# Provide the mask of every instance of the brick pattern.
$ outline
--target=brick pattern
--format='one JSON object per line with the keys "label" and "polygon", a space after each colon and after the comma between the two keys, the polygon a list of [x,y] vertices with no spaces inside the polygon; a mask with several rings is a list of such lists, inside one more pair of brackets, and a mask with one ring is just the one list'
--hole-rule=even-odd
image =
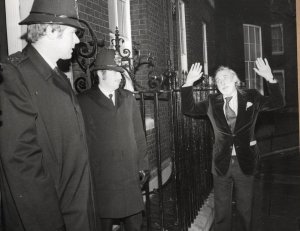
{"label": "brick pattern", "polygon": [[[106,0],[78,0],[79,16],[82,19],[88,22],[97,36],[98,39],[106,38],[105,39],[106,42],[109,42],[109,32],[108,11],[108,1]],[[85,35],[84,41],[88,41],[90,40],[90,36],[89,35]]]}
{"label": "brick pattern", "polygon": [[[168,1],[156,0],[130,0],[131,8],[132,41],[138,43],[139,52],[141,56],[146,56],[150,53],[155,59],[155,66],[153,70],[146,65],[140,67],[136,74],[136,78],[139,84],[140,84],[148,89],[148,75],[149,71],[153,71],[158,74],[161,74],[167,67],[167,61],[170,57],[170,53],[168,11],[170,8]],[[168,103],[160,101],[159,104],[159,115],[161,146],[162,161],[168,158],[170,154],[169,128],[169,118]],[[147,132],[148,152],[150,167],[153,168],[157,166],[156,151],[155,128]],[[152,100],[146,100],[146,115],[154,119],[154,108]]]}

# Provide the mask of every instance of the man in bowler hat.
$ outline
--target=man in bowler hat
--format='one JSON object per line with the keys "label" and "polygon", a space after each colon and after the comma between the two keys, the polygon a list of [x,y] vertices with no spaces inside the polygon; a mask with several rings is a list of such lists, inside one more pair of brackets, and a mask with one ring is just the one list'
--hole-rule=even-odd
{"label": "man in bowler hat", "polygon": [[78,20],[76,1],[72,0],[35,0],[29,16],[19,24],[28,25],[27,30],[29,43],[22,52],[11,55],[3,66],[3,88],[1,95],[3,124],[1,128],[1,177],[3,230],[8,231],[88,231],[93,230],[93,203],[91,195],[91,182],[86,139],[82,114],[77,100],[67,78],[57,67],[56,62],[60,59],[70,59],[74,46],[80,41],[74,32],[83,29]]}
{"label": "man in bowler hat", "polygon": [[255,72],[266,80],[270,94],[266,96],[261,95],[256,89],[240,89],[236,87],[239,81],[237,74],[230,68],[221,66],[216,72],[215,79],[219,93],[209,95],[207,99],[200,102],[194,102],[192,88],[194,83],[202,76],[202,67],[199,63],[193,64],[181,91],[182,97],[182,109],[183,113],[190,116],[207,115],[211,121],[214,132],[215,140],[213,147],[213,152],[212,169],[214,184],[214,196],[215,210],[214,229],[217,231],[231,231],[231,222],[232,190],[235,191],[236,204],[238,220],[236,230],[241,231],[250,231],[251,223],[253,183],[255,170],[259,158],[259,154],[254,132],[257,117],[260,112],[274,110],[284,106],[284,100],[278,83],[274,78],[270,67],[266,59],[257,58]]}
{"label": "man in bowler hat", "polygon": [[146,142],[139,108],[132,92],[118,88],[122,79],[121,74],[124,70],[116,64],[115,53],[114,49],[103,49],[97,56],[93,70],[98,79],[99,84],[84,92],[78,96],[79,102],[82,109],[86,125],[91,164],[91,169],[94,185],[96,208],[96,213],[101,225],[101,231],[111,231],[113,224],[116,220],[123,222],[126,231],[140,231],[142,224],[142,211],[144,207],[141,191],[139,179],[141,175],[145,175],[145,171],[148,167],[148,163],[145,156],[146,152]]}

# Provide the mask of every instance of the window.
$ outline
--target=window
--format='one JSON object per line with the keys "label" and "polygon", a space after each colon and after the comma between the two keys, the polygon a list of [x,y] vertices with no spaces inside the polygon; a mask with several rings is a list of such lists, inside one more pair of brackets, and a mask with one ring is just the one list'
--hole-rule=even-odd
{"label": "window", "polygon": [[282,24],[273,24],[272,26],[271,24],[271,28],[272,46],[272,54],[275,55],[283,54],[284,53],[283,36],[283,28]]}
{"label": "window", "polygon": [[255,66],[255,61],[258,57],[262,57],[262,45],[261,32],[261,28],[260,26],[245,24],[243,25],[244,37],[244,48],[245,70],[245,75],[246,87],[249,88],[254,88],[256,89],[263,94],[263,79],[259,76],[257,75],[253,69]]}
{"label": "window", "polygon": [[274,77],[278,82],[280,86],[282,94],[283,94],[283,97],[285,97],[285,74],[284,70],[273,70],[273,73]]}
{"label": "window", "polygon": [[121,46],[121,50],[125,48],[129,49],[130,51],[132,48],[131,32],[130,13],[130,0],[108,0],[109,18],[110,39],[115,39],[115,33],[116,27],[118,27],[120,38],[124,39],[124,44],[120,44]]}
{"label": "window", "polygon": [[186,31],[185,12],[185,5],[183,1],[181,0],[179,2],[179,22],[180,38],[180,42],[181,60],[181,67],[183,71],[187,71],[188,69],[187,56],[187,52],[186,35]]}
{"label": "window", "polygon": [[207,36],[206,23],[202,23],[202,27],[203,43],[203,66],[204,70],[203,71],[204,75],[208,75],[208,60],[207,43]]}

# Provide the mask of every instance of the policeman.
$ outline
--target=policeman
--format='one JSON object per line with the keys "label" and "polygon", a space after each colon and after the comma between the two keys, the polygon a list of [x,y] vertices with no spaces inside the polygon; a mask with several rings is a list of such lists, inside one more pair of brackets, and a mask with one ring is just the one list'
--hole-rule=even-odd
{"label": "policeman", "polygon": [[1,93],[3,125],[1,129],[1,159],[0,170],[3,208],[2,213],[4,230],[25,231],[86,231],[93,230],[93,203],[91,199],[91,185],[87,146],[82,115],[78,102],[66,77],[57,67],[56,62],[60,59],[70,59],[74,47],[79,41],[75,31],[83,29],[78,21],[77,2],[73,0],[35,0],[29,16],[22,21],[20,25],[28,25],[27,30],[28,45],[21,52],[11,55],[3,66],[3,89]]}

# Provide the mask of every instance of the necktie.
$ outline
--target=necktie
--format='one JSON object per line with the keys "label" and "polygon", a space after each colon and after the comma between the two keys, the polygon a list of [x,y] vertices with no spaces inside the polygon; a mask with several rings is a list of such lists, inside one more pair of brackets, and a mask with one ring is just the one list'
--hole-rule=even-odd
{"label": "necktie", "polygon": [[109,94],[109,98],[113,104],[114,106],[113,95],[114,94]]}
{"label": "necktie", "polygon": [[230,108],[229,103],[232,98],[233,97],[226,97],[225,100],[226,100],[225,109],[225,113],[226,119],[228,124],[231,129],[231,131],[233,131],[235,126],[236,120],[236,115],[234,111]]}

